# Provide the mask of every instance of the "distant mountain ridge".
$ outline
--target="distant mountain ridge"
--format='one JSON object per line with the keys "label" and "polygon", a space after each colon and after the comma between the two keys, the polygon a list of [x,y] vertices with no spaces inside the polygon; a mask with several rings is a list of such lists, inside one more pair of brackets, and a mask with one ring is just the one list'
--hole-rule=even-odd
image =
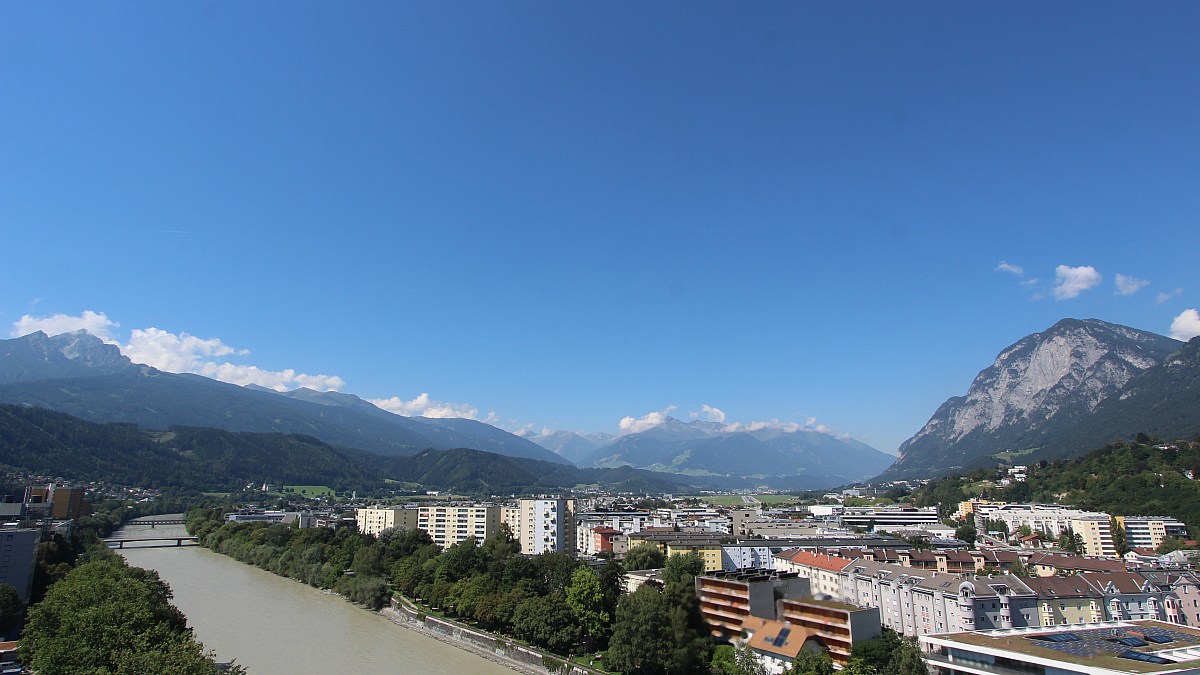
{"label": "distant mountain ridge", "polygon": [[[978,373],[966,395],[947,399],[919,432],[900,446],[900,458],[880,479],[927,477],[994,463],[1005,453],[1026,460],[1079,454],[1113,440],[1113,435],[1170,430],[1176,433],[1200,432],[1200,407],[1171,402],[1187,387],[1170,387],[1164,382],[1187,380],[1195,347],[1157,334],[1092,319],[1063,319],[1046,331],[1029,335],[1002,351],[991,366]],[[1131,416],[1134,406],[1132,399],[1172,420],[1168,425],[1147,415],[1135,422]],[[1177,364],[1178,378],[1162,374],[1164,362]],[[1152,428],[1132,428],[1144,424]]]}
{"label": "distant mountain ridge", "polygon": [[238,491],[248,484],[326,485],[338,490],[394,490],[387,480],[419,483],[424,488],[486,494],[568,490],[580,484],[594,484],[614,491],[669,492],[687,488],[673,477],[634,469],[580,469],[567,464],[500,455],[471,449],[425,450],[414,456],[384,457],[349,448],[337,448],[307,435],[237,432],[209,428],[176,426],[164,431],[147,431],[130,424],[97,424],[43,408],[0,404],[0,463],[33,472],[157,488]]}
{"label": "distant mountain ridge", "polygon": [[409,418],[387,412],[353,395],[304,389],[283,393],[265,389],[242,387],[191,374],[168,373],[129,361],[118,350],[84,331],[49,337],[40,332],[0,342],[0,403],[22,404],[62,411],[79,418],[102,423],[125,422],[160,431],[176,425],[214,428],[242,432],[305,434],[337,446],[386,455],[413,455],[426,449],[472,448],[506,455],[566,463],[564,459],[530,441],[478,421],[462,419]]}
{"label": "distant mountain ridge", "polygon": [[760,480],[764,483],[777,482],[783,477],[816,488],[847,484],[871,477],[891,464],[894,458],[863,443],[807,429],[787,430],[768,426],[751,430],[733,429],[723,424],[698,420],[686,422],[668,416],[663,423],[642,431],[621,436],[582,455],[575,461],[582,466],[610,467],[629,466],[692,477],[705,476]]}

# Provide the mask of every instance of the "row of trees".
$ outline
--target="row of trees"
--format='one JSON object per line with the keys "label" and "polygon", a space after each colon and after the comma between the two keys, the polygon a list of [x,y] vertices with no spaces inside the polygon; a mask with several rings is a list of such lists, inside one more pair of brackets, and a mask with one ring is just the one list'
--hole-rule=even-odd
{"label": "row of trees", "polygon": [[612,557],[597,571],[562,553],[547,553],[535,556],[519,556],[519,544],[505,526],[479,544],[471,538],[442,551],[422,529],[387,529],[377,537],[345,529],[298,529],[279,524],[222,522],[219,511],[192,511],[188,517],[188,528],[206,547],[276,573],[340,593],[374,610],[388,602],[389,583],[399,592],[422,601],[441,612],[562,655],[608,649],[607,665],[626,673],[703,672],[712,648],[692,590],[692,577],[704,570],[701,558],[694,554],[674,556],[666,562],[665,589],[650,585],[638,593],[623,596],[625,567]]}
{"label": "row of trees", "polygon": [[[30,606],[22,637],[22,656],[35,672],[44,675],[87,673],[133,674],[150,672],[186,675],[207,675],[222,672],[239,674],[245,671],[233,665],[222,671],[186,626],[186,618],[170,603],[171,589],[153,572],[129,566],[100,540],[130,518],[160,512],[160,508],[177,508],[189,499],[170,497],[153,506],[111,501],[97,505],[94,515],[78,519],[71,538],[58,537],[39,544]],[[4,589],[0,587],[0,608],[6,606]],[[8,616],[7,611],[0,611],[0,621]]]}
{"label": "row of trees", "polygon": [[[696,553],[664,557],[653,544],[633,548],[623,563],[610,557],[596,570],[561,552],[522,557],[518,543],[505,526],[479,544],[471,539],[442,550],[420,529],[388,529],[376,537],[349,530],[297,529],[278,524],[222,522],[219,510],[189,512],[188,530],[212,549],[315,586],[334,590],[368,607],[377,608],[386,603],[390,587],[443,613],[565,656],[606,650],[603,661],[608,669],[634,675],[716,672],[720,675],[757,675],[763,667],[752,651],[714,644],[700,613],[692,578],[703,572],[703,561]],[[923,668],[914,644],[886,635],[856,647],[855,675],[918,675],[912,660]],[[626,565],[632,569],[662,568],[662,584],[645,584],[633,593],[624,594]],[[796,675],[832,675],[832,666],[826,654],[805,654],[790,671]]]}

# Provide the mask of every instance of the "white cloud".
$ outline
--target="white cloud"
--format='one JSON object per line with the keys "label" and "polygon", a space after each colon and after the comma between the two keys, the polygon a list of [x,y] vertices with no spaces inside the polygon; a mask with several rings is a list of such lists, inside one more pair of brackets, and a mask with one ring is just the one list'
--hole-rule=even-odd
{"label": "white cloud", "polygon": [[234,354],[241,355],[247,354],[247,350],[237,350],[225,344],[218,338],[203,339],[184,333],[175,334],[153,327],[143,329],[132,329],[129,343],[122,348],[122,352],[134,362],[146,364],[167,372],[196,372],[207,363],[206,359]]}
{"label": "white cloud", "polygon": [[1001,261],[994,269],[998,271],[1004,272],[1020,276],[1024,274],[1024,269],[1020,266],[1003,261]]}
{"label": "white cloud", "polygon": [[132,330],[129,343],[122,346],[122,352],[136,363],[142,363],[169,372],[198,374],[225,382],[242,386],[252,384],[281,391],[304,387],[320,391],[339,390],[346,386],[343,379],[333,375],[298,373],[294,369],[268,370],[256,366],[215,361],[218,357],[247,355],[248,350],[231,347],[218,338],[201,338],[184,333],[175,334],[154,327]]}
{"label": "white cloud", "polygon": [[700,412],[694,412],[688,413],[692,419],[703,418],[705,421],[717,423],[724,423],[726,419],[726,413],[718,408],[710,406],[706,404],[702,404]]}
{"label": "white cloud", "polygon": [[1117,289],[1116,294],[1122,296],[1131,296],[1147,286],[1150,282],[1148,280],[1138,279],[1133,277],[1118,273],[1115,278],[1115,282]]}
{"label": "white cloud", "polygon": [[1040,280],[1036,278],[1028,278],[1030,279],[1025,279],[1019,282],[1021,286],[1028,288],[1032,288],[1037,286]]}
{"label": "white cloud", "polygon": [[741,432],[755,431],[766,429],[772,429],[787,432],[794,432],[809,428],[808,426],[795,422],[787,422],[777,419],[773,419],[769,421],[752,421],[747,423],[737,422],[726,425],[722,430],[726,432]]}
{"label": "white cloud", "polygon": [[219,338],[201,338],[184,333],[175,334],[155,327],[132,330],[127,344],[122,344],[113,332],[120,324],[109,319],[105,313],[88,310],[77,316],[58,314],[47,317],[24,316],[13,325],[12,336],[21,336],[40,330],[53,335],[82,329],[108,343],[117,345],[123,354],[136,363],[148,365],[167,372],[198,374],[237,385],[255,384],[281,391],[303,387],[324,391],[342,389],[346,384],[339,376],[299,373],[292,369],[273,371],[254,366],[217,361],[218,357],[247,355],[249,351],[225,345]]}
{"label": "white cloud", "polygon": [[[428,393],[422,393],[415,398],[407,401],[395,396],[387,399],[370,399],[369,402],[384,410],[406,416],[420,416],[432,418],[458,418],[477,419],[479,411],[476,407],[469,404],[438,401],[431,399]],[[495,414],[489,412],[489,419]]]}
{"label": "white cloud", "polygon": [[1075,298],[1081,293],[1094,287],[1101,283],[1101,275],[1091,266],[1072,267],[1065,265],[1057,265],[1056,270],[1056,283],[1053,292],[1056,299],[1061,300]]}
{"label": "white cloud", "polygon": [[1185,341],[1190,340],[1195,337],[1200,336],[1200,313],[1195,309],[1186,309],[1173,319],[1171,326],[1171,337],[1176,339]]}
{"label": "white cloud", "polygon": [[624,433],[637,433],[663,424],[667,419],[678,407],[672,405],[661,411],[653,412],[649,413],[642,417],[637,419],[627,416],[621,419],[619,423],[620,430]]}
{"label": "white cloud", "polygon": [[85,330],[104,341],[113,344],[117,343],[113,331],[119,324],[109,319],[105,313],[85,310],[80,316],[73,316],[60,314],[44,317],[25,315],[15,322],[9,334],[13,337],[20,337],[40,330],[51,336],[79,330]]}
{"label": "white cloud", "polygon": [[1183,288],[1177,288],[1169,292],[1160,292],[1156,298],[1155,304],[1162,304],[1175,297],[1183,293]]}

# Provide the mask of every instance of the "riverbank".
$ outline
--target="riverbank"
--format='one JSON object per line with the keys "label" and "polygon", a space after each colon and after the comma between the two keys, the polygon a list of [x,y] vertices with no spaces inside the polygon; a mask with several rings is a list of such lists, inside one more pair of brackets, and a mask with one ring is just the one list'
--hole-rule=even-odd
{"label": "riverbank", "polygon": [[128,548],[119,552],[130,564],[157,572],[174,590],[173,602],[186,616],[198,639],[223,662],[233,660],[254,675],[292,675],[296,673],[353,672],[372,673],[419,672],[423,675],[499,675],[523,672],[452,643],[406,629],[377,612],[365,610],[338,596],[200,547],[170,547],[160,548]]}
{"label": "riverbank", "polygon": [[446,633],[428,628],[424,623],[413,620],[396,609],[389,607],[378,611],[379,614],[396,625],[424,636],[469,652],[517,672],[527,675],[546,675],[547,671],[544,667],[535,667],[496,653],[472,642],[460,639]]}
{"label": "riverbank", "polygon": [[607,675],[607,671],[590,668],[570,662],[559,656],[517,643],[505,636],[493,634],[449,619],[428,616],[417,607],[405,599],[398,600],[393,597],[389,607],[379,611],[393,622],[439,640],[470,651],[490,660],[494,657],[498,662],[519,672],[535,675],[546,675],[552,673],[563,675]]}

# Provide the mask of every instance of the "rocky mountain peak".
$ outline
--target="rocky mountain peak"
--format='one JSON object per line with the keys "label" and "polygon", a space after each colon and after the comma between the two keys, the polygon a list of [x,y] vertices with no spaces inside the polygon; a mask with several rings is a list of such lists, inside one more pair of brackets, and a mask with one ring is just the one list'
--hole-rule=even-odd
{"label": "rocky mountain peak", "polygon": [[52,336],[40,331],[10,340],[0,340],[0,383],[16,382],[66,377],[85,377],[111,374],[135,367],[116,345],[108,344],[88,332],[81,330]]}
{"label": "rocky mountain peak", "polygon": [[[918,433],[900,446],[901,459],[892,471],[903,471],[905,466],[951,468],[978,456],[1010,451],[1020,452],[1038,446],[1041,432],[1051,429],[1065,420],[1089,415],[1104,401],[1119,394],[1133,378],[1158,364],[1183,344],[1167,337],[1094,319],[1063,319],[1045,331],[1029,335],[1001,351],[991,366],[978,373],[965,396],[948,399]],[[944,464],[952,458],[958,458],[952,465]]]}

